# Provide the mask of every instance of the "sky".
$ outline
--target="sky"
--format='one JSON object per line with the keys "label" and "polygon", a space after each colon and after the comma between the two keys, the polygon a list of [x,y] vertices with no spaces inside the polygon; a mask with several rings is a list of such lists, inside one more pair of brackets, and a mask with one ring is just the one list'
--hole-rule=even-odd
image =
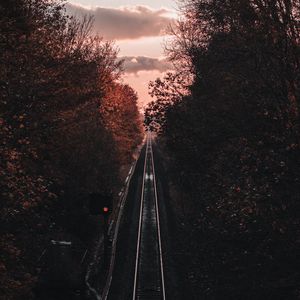
{"label": "sky", "polygon": [[67,12],[78,17],[89,14],[94,16],[94,26],[93,31],[104,37],[107,40],[114,40],[116,45],[119,49],[119,57],[124,59],[124,83],[127,83],[137,91],[139,98],[139,105],[142,109],[152,98],[148,95],[148,84],[150,80],[154,80],[158,77],[163,77],[164,73],[172,68],[170,63],[165,59],[164,50],[164,44],[168,38],[167,33],[167,28],[176,18],[176,2],[172,0],[74,0],[68,0]]}

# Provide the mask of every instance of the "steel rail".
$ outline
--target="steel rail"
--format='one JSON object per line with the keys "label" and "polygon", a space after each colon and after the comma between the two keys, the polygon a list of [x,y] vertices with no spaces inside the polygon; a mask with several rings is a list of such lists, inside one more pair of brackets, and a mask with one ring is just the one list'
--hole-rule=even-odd
{"label": "steel rail", "polygon": [[147,133],[147,138],[145,154],[144,166],[143,175],[142,187],[141,196],[141,200],[139,216],[138,236],[137,239],[136,255],[135,264],[134,284],[133,289],[133,298],[131,299],[135,300],[136,296],[137,286],[138,268],[139,262],[140,244],[141,240],[142,217],[143,213],[143,203],[145,182],[146,168],[147,162],[147,158],[149,143],[149,137]]}
{"label": "steel rail", "polygon": [[147,171],[146,173],[147,166],[152,167],[153,178],[153,182],[152,186],[154,193],[154,205],[156,226],[156,230],[155,235],[156,235],[158,251],[157,256],[157,265],[160,278],[157,278],[160,285],[157,285],[158,291],[160,291],[160,299],[166,300],[166,296],[164,274],[164,269],[162,247],[160,222],[159,213],[158,196],[156,182],[154,162],[154,158],[153,154],[151,133],[147,133],[147,144],[146,148],[143,178],[140,209],[139,216],[139,222],[137,242],[136,255],[135,266],[134,281],[132,299],[133,300],[143,299],[139,293],[143,290],[138,291],[139,283],[141,279],[139,279],[140,274],[138,273],[144,271],[139,268],[141,258],[143,254],[143,247],[141,243],[143,228],[143,219],[145,195],[145,176],[147,180]]}
{"label": "steel rail", "polygon": [[[116,222],[113,236],[112,251],[111,259],[110,264],[109,270],[106,283],[103,291],[101,299],[106,300],[108,296],[111,285],[113,272],[115,263],[116,255],[117,241],[121,219],[123,212],[129,189],[129,185],[132,177],[135,171],[135,169],[141,153],[141,149],[140,148],[139,153],[139,154],[136,160],[132,166],[129,173],[129,179],[127,182],[125,190],[122,194],[119,206],[117,218],[117,222]],[[145,141],[146,140],[143,140],[143,145]]]}
{"label": "steel rail", "polygon": [[164,279],[164,270],[163,257],[162,250],[161,233],[160,226],[159,209],[157,192],[156,179],[155,172],[154,161],[152,145],[152,140],[150,137],[151,160],[152,162],[153,175],[155,200],[156,212],[157,225],[158,229],[157,231],[158,237],[159,250],[160,264],[161,278],[162,288],[163,300],[166,300],[165,282]]}

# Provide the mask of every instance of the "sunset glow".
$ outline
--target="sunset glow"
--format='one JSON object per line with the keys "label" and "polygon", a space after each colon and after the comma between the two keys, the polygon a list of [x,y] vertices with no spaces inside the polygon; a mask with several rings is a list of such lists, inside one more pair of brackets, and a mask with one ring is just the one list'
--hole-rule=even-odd
{"label": "sunset glow", "polygon": [[168,28],[176,18],[176,10],[174,2],[166,0],[162,1],[149,1],[145,0],[137,1],[136,0],[128,1],[121,0],[117,1],[82,0],[70,1],[67,8],[67,12],[77,17],[82,15],[89,14],[94,17],[94,27],[93,31],[109,40],[114,40],[116,45],[119,49],[119,57],[125,60],[124,68],[125,74],[124,81],[128,83],[138,92],[140,109],[152,99],[148,94],[148,82],[159,77],[165,72],[171,69],[171,65],[162,59],[165,57],[164,48],[167,38],[167,32]]}

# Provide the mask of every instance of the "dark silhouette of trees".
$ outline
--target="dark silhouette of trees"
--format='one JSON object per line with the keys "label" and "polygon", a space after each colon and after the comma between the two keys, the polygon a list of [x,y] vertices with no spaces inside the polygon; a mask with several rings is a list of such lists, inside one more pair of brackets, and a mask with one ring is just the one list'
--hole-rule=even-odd
{"label": "dark silhouette of trees", "polygon": [[[135,93],[130,87],[119,84],[117,80],[121,77],[120,63],[117,59],[117,51],[112,43],[103,41],[100,37],[89,35],[93,20],[86,18],[81,22],[66,15],[63,2],[46,0],[15,0],[1,2],[0,7],[0,180],[1,193],[0,230],[0,271],[1,299],[30,299],[38,275],[37,260],[51,238],[55,238],[58,234],[87,244],[96,233],[98,227],[89,220],[87,206],[87,195],[92,192],[116,192],[119,182],[119,170],[121,165],[130,162],[134,147],[141,141],[141,132]],[[119,108],[123,113],[103,112],[110,106]],[[118,88],[118,94],[111,98],[113,86]],[[119,136],[126,140],[118,141]]]}
{"label": "dark silhouette of trees", "polygon": [[[174,38],[166,49],[175,66],[175,74],[186,74],[186,78],[193,77],[188,93],[175,95],[176,101],[170,101],[168,91],[175,81],[159,80],[150,84],[150,91],[159,101],[151,103],[146,111],[147,126],[154,120],[159,124],[159,133],[171,160],[171,167],[176,175],[173,180],[178,183],[187,194],[185,201],[186,215],[185,247],[190,256],[189,272],[194,272],[195,279],[192,283],[196,299],[298,299],[299,242],[296,237],[299,233],[299,181],[300,177],[299,144],[299,27],[299,1],[205,0],[182,1],[181,10],[184,17],[173,30]],[[182,90],[187,86],[183,81]]]}

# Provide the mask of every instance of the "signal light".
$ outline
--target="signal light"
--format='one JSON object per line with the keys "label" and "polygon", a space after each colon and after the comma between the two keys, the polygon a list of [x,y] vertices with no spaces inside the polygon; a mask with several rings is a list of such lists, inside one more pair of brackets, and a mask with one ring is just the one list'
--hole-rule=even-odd
{"label": "signal light", "polygon": [[94,193],[89,195],[89,209],[91,214],[94,215],[99,215],[103,214],[107,215],[111,213],[112,208],[113,204],[113,199],[111,194],[102,194]]}

